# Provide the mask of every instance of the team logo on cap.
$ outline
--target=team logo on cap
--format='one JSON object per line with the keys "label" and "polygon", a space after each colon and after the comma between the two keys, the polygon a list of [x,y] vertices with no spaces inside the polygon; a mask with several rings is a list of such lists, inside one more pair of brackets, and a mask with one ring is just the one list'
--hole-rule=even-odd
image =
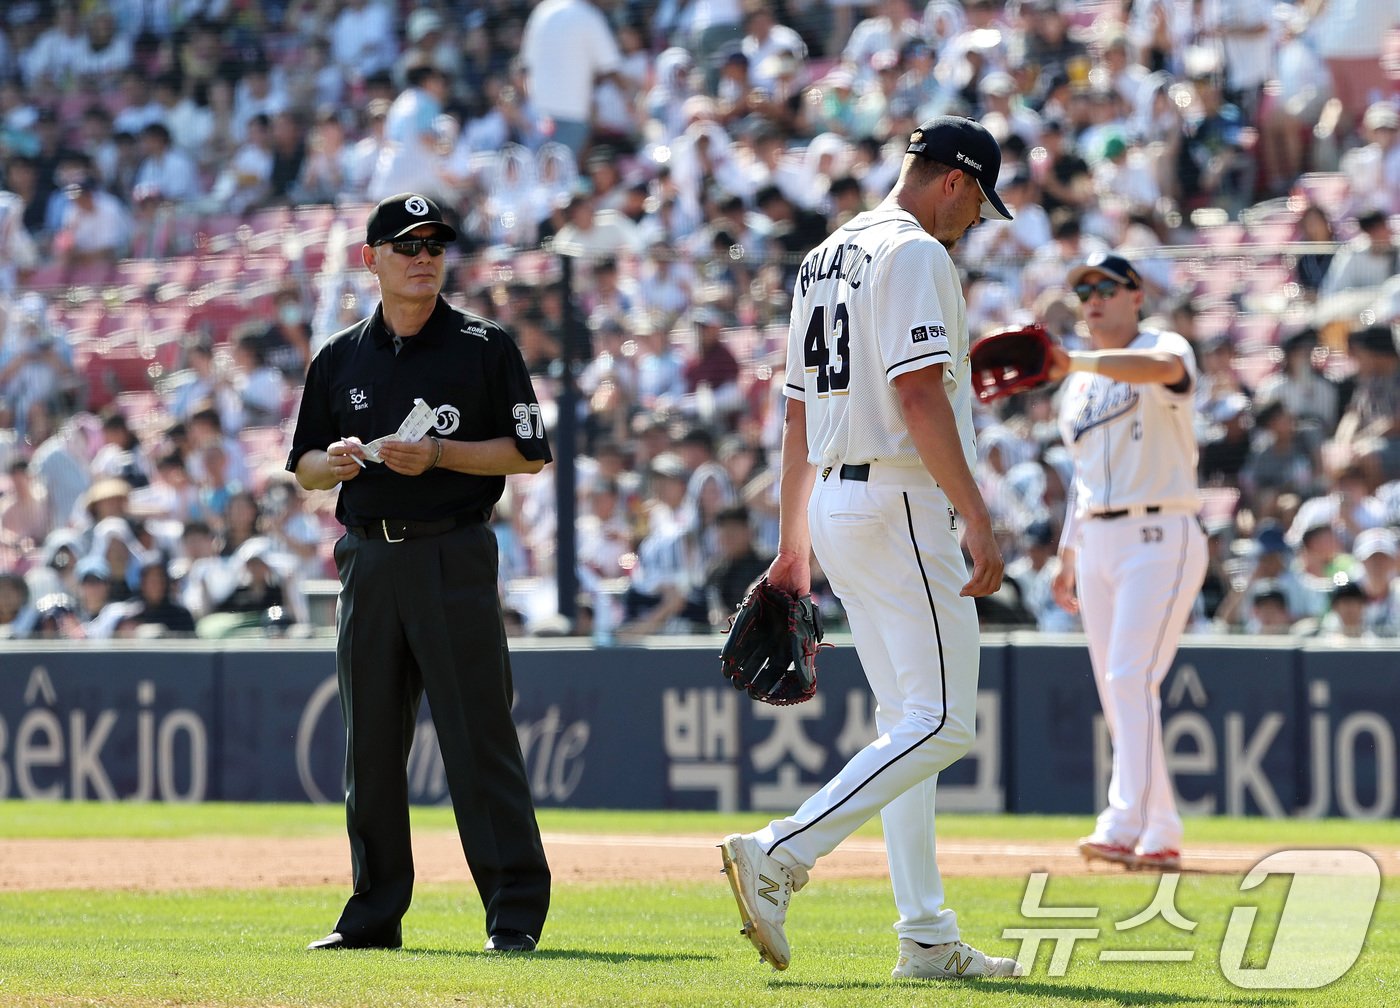
{"label": "team logo on cap", "polygon": [[414,196],[405,201],[404,206],[407,211],[416,216],[426,216],[429,212],[429,208],[427,202],[422,197]]}

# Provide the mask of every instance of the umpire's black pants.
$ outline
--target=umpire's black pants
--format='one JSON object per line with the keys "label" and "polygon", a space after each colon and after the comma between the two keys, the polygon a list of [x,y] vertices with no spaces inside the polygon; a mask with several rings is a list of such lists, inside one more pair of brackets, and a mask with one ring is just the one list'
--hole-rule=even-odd
{"label": "umpire's black pants", "polygon": [[407,765],[420,700],[426,688],[463,850],[485,909],[486,932],[512,928],[539,938],[549,904],[550,879],[511,710],[511,672],[497,593],[498,543],[485,524],[469,524],[439,535],[395,542],[344,535],[334,552],[342,587],[337,612],[337,666],[341,704],[347,730],[346,778],[347,820],[353,869],[353,892],[335,928],[349,939],[372,944],[398,944],[401,919],[410,904],[414,874],[410,843]]}

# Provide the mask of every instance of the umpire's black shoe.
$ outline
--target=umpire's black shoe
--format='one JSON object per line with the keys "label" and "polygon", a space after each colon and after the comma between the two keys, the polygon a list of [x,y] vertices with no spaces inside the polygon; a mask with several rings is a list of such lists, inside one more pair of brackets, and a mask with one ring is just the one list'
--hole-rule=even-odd
{"label": "umpire's black shoe", "polygon": [[520,931],[511,929],[499,929],[490,935],[484,947],[484,951],[493,952],[533,952],[536,948],[537,942],[535,938],[530,935]]}
{"label": "umpire's black shoe", "polygon": [[338,932],[332,932],[323,938],[312,942],[307,946],[307,950],[344,949],[397,949],[401,947],[401,940],[385,941],[378,941],[348,937]]}

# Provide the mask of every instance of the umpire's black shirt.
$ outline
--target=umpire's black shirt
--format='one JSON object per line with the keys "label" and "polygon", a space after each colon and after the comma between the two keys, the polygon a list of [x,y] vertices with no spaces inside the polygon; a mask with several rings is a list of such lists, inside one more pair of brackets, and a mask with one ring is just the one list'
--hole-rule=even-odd
{"label": "umpire's black shirt", "polygon": [[[419,397],[438,412],[433,436],[473,442],[512,436],[521,455],[528,460],[552,461],[537,400],[518,348],[503,328],[488,319],[452,308],[439,296],[436,308],[420,332],[405,340],[397,355],[380,305],[371,317],[337,333],[318,351],[310,364],[286,468],[294,473],[301,456],[345,437],[358,436],[364,443],[395,433]],[[504,491],[504,476],[469,475],[438,468],[414,477],[397,474],[381,463],[366,462],[367,468],[341,485],[335,516],[345,525],[376,525],[382,519],[436,520],[487,516]]]}

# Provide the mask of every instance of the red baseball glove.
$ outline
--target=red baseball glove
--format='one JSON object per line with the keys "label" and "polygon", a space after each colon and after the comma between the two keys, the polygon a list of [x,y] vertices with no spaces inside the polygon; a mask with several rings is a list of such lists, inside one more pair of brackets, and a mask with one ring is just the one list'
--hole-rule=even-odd
{"label": "red baseball glove", "polygon": [[969,361],[972,377],[972,386],[981,402],[991,401],[1046,383],[1051,362],[1051,343],[1047,331],[1038,323],[1025,326],[1002,330],[986,335],[972,346]]}

